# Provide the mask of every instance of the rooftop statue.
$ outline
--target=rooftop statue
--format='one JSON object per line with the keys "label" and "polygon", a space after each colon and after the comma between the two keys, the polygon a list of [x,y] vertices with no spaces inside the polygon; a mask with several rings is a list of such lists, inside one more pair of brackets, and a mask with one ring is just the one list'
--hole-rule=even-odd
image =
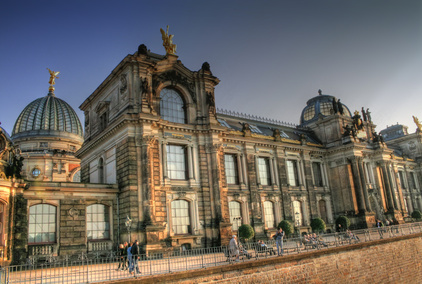
{"label": "rooftop statue", "polygon": [[422,125],[417,117],[413,116],[412,116],[415,123],[417,127],[417,131],[419,132],[422,131]]}
{"label": "rooftop statue", "polygon": [[55,85],[55,79],[60,77],[56,76],[61,72],[57,71],[53,71],[48,68],[47,68],[50,74],[50,78],[49,83],[50,84],[49,91],[53,92],[56,89],[52,86]]}
{"label": "rooftop statue", "polygon": [[173,44],[172,39],[174,35],[169,35],[168,32],[169,27],[167,24],[167,29],[166,33],[161,27],[160,29],[161,35],[162,33],[163,46],[165,47],[166,53],[167,54],[175,55],[176,51],[176,44]]}

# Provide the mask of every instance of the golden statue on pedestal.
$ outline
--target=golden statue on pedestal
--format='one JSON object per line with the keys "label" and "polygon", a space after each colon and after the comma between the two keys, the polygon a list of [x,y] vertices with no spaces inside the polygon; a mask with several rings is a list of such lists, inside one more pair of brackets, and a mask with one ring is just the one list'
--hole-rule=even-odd
{"label": "golden statue on pedestal", "polygon": [[421,132],[422,130],[422,124],[420,123],[418,118],[414,116],[412,116],[415,123],[417,127],[417,132]]}
{"label": "golden statue on pedestal", "polygon": [[161,35],[162,33],[163,46],[165,47],[166,53],[167,54],[175,55],[176,51],[176,44],[173,44],[172,39],[174,35],[169,35],[168,32],[169,27],[167,24],[167,29],[166,33],[161,27],[160,29]]}
{"label": "golden statue on pedestal", "polygon": [[54,92],[55,88],[52,86],[55,85],[55,79],[60,77],[56,76],[61,72],[57,71],[53,71],[48,68],[46,69],[48,70],[50,74],[50,78],[49,83],[50,84],[49,91]]}

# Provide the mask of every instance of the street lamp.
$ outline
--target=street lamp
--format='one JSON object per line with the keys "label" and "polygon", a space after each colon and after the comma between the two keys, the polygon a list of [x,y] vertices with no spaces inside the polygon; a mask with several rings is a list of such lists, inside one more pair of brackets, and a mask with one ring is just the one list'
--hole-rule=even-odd
{"label": "street lamp", "polygon": [[125,222],[125,225],[127,229],[129,238],[129,244],[131,241],[131,237],[130,232],[132,221],[129,217],[128,214]]}
{"label": "street lamp", "polygon": [[300,216],[299,212],[296,212],[295,215],[295,219],[296,227],[298,231],[299,236],[300,236],[300,232],[299,227],[300,224],[299,217],[300,219],[299,214]]}

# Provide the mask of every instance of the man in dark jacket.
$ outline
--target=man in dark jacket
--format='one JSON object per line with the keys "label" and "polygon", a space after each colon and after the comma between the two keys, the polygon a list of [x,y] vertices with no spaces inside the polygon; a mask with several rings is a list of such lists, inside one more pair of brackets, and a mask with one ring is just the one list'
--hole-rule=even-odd
{"label": "man in dark jacket", "polygon": [[283,255],[283,245],[284,231],[280,227],[275,236],[277,249],[278,256]]}
{"label": "man in dark jacket", "polygon": [[138,266],[138,262],[140,257],[140,251],[139,244],[138,240],[135,240],[134,245],[133,243],[131,251],[133,258],[133,264],[136,271],[136,273],[141,273]]}

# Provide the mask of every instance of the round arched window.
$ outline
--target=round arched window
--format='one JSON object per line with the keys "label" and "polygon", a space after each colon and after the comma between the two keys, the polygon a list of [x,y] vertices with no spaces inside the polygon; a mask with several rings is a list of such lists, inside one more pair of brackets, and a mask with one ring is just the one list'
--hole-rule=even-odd
{"label": "round arched window", "polygon": [[162,118],[171,122],[181,123],[185,123],[185,116],[184,103],[182,98],[177,91],[173,89],[165,88],[160,93],[161,98],[160,109],[160,113]]}

